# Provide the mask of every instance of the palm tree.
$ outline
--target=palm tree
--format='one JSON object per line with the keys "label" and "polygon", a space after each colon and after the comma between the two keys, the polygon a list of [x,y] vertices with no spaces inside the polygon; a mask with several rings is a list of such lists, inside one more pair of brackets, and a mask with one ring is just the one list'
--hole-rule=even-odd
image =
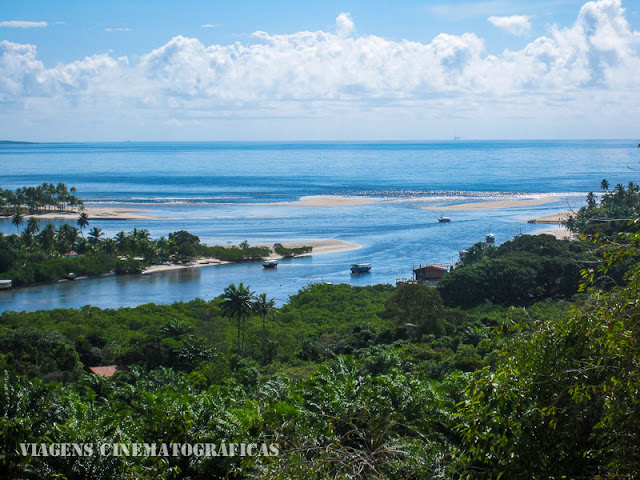
{"label": "palm tree", "polygon": [[28,218],[26,231],[31,235],[33,235],[39,232],[40,230],[40,222],[38,218],[31,216],[33,217]]}
{"label": "palm tree", "polygon": [[97,227],[94,227],[89,231],[88,236],[88,240],[90,244],[95,245],[99,243],[100,239],[100,238],[103,234],[101,229]]}
{"label": "palm tree", "polygon": [[61,250],[65,253],[74,248],[78,237],[78,230],[70,224],[64,223],[58,230],[58,241],[59,241]]}
{"label": "palm tree", "polygon": [[241,283],[237,287],[233,283],[224,289],[222,308],[227,315],[237,318],[238,324],[238,351],[242,356],[244,349],[244,338],[246,319],[252,309],[252,301],[254,292],[251,291]]}
{"label": "palm tree", "polygon": [[52,250],[55,243],[56,231],[55,226],[51,223],[47,223],[40,233],[38,237],[41,245],[44,250],[48,252]]}
{"label": "palm tree", "polygon": [[82,233],[83,229],[89,225],[89,219],[88,215],[84,212],[82,212],[79,216],[79,217],[76,223],[80,228],[80,229]]}
{"label": "palm tree", "polygon": [[117,245],[116,241],[112,238],[106,238],[102,244],[102,248],[105,253],[110,254],[115,254],[117,251]]}
{"label": "palm tree", "polygon": [[603,179],[600,184],[601,188],[603,191],[607,191],[609,188],[609,184],[607,180],[605,179]]}
{"label": "palm tree", "polygon": [[19,233],[20,226],[24,223],[24,217],[21,212],[19,208],[18,207],[15,211],[14,215],[12,217],[11,223],[16,226],[18,233]]}
{"label": "palm tree", "polygon": [[259,296],[255,297],[255,301],[253,304],[253,309],[262,319],[263,326],[262,337],[262,357],[263,365],[267,364],[266,363],[266,321],[267,317],[271,311],[275,308],[275,300],[271,299],[267,301],[267,297],[266,293],[261,293]]}

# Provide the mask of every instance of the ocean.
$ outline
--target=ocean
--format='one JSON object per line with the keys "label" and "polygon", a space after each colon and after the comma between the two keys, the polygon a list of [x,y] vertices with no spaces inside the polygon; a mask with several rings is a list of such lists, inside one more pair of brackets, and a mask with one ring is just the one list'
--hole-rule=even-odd
{"label": "ocean", "polygon": [[[598,192],[603,177],[612,185],[637,181],[640,155],[632,140],[562,141],[343,142],[241,142],[0,144],[0,186],[4,189],[59,182],[74,186],[87,207],[146,209],[156,220],[95,220],[90,223],[111,236],[124,229],[147,228],[155,238],[184,228],[208,244],[260,243],[326,239],[337,239],[362,245],[361,249],[282,261],[277,269],[266,271],[257,263],[158,272],[148,276],[116,276],[0,291],[0,310],[33,310],[91,305],[106,308],[217,297],[229,283],[242,283],[282,304],[300,289],[312,282],[349,283],[355,285],[394,283],[397,277],[410,277],[412,268],[420,264],[456,262],[459,251],[485,239],[487,233],[495,234],[497,244],[512,239],[515,234],[535,233],[555,227],[526,223],[528,219],[581,207],[588,191]],[[370,197],[376,203],[334,207],[311,207],[276,204],[295,201],[304,196]],[[464,211],[437,210],[448,205],[469,202],[536,199],[553,200],[539,205]],[[358,262],[372,262],[372,271],[365,275],[350,275],[349,265]],[[0,221],[0,232],[7,234],[17,231],[7,218]],[[437,218],[443,214],[452,218],[450,223],[438,223]]]}

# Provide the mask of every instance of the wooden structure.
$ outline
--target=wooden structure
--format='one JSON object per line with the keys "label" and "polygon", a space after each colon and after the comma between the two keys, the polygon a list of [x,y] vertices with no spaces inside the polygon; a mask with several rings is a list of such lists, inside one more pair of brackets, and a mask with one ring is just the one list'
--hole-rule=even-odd
{"label": "wooden structure", "polygon": [[440,265],[433,264],[424,266],[420,265],[418,268],[414,268],[413,271],[415,279],[418,283],[426,284],[432,286],[436,286],[440,280],[444,277],[448,270],[447,268]]}

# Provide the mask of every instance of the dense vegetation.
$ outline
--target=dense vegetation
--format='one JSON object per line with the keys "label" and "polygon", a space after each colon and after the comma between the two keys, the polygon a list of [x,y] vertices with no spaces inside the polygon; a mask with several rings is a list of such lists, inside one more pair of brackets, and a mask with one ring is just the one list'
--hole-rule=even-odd
{"label": "dense vegetation", "polygon": [[[0,235],[0,277],[11,280],[14,286],[53,282],[71,276],[93,276],[111,273],[140,273],[147,266],[164,263],[184,263],[195,258],[204,257],[230,262],[258,261],[272,254],[272,249],[266,246],[251,246],[246,241],[237,246],[208,246],[201,243],[199,237],[183,230],[171,233],[166,237],[152,239],[148,230],[135,228],[130,232],[121,231],[112,238],[106,238],[100,228],[92,227],[84,237],[84,230],[89,227],[89,216],[84,211],[84,202],[72,194],[77,190],[60,182],[57,186],[45,183],[37,187],[23,187],[13,191],[0,189],[0,213],[11,215],[11,221],[16,227],[17,235]],[[52,211],[73,212],[76,207],[79,211],[75,226],[67,222],[58,228],[50,222],[43,226],[37,214]],[[278,243],[273,246],[277,255],[291,257],[312,252],[312,247],[287,248]],[[25,218],[25,209],[30,216]]]}
{"label": "dense vegetation", "polygon": [[76,211],[83,208],[83,201],[75,195],[76,191],[75,187],[69,188],[65,183],[52,184],[44,183],[40,186],[32,187],[23,187],[19,188],[14,191],[0,189],[0,215],[12,215],[14,218],[25,211],[31,214],[55,211],[61,212],[66,211]]}
{"label": "dense vegetation", "polygon": [[[425,479],[633,479],[640,470],[640,321],[640,235],[635,218],[607,237],[602,229],[576,243],[526,235],[497,247],[475,245],[437,289],[421,285],[353,287],[348,285],[310,284],[278,309],[264,294],[256,295],[247,285],[231,285],[216,299],[106,310],[91,308],[0,314],[0,363],[3,373],[0,395],[0,470],[10,478],[194,478]],[[229,442],[278,443],[279,456],[214,457],[84,456],[50,457],[22,455],[19,442],[134,443],[138,442],[213,443]],[[126,367],[109,379],[86,373],[86,367],[111,364]],[[608,217],[615,226],[619,222],[606,201],[597,223]]]}

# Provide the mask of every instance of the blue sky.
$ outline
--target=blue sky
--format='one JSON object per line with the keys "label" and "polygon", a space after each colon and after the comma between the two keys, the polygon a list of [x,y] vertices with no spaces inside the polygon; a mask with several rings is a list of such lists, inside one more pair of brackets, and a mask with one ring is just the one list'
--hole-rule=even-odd
{"label": "blue sky", "polygon": [[638,128],[640,61],[640,4],[626,0],[460,1],[456,2],[404,1],[247,2],[177,1],[19,1],[0,5],[0,130],[5,138],[41,141],[208,140],[437,139],[458,135],[464,138],[616,138],[636,136]]}

